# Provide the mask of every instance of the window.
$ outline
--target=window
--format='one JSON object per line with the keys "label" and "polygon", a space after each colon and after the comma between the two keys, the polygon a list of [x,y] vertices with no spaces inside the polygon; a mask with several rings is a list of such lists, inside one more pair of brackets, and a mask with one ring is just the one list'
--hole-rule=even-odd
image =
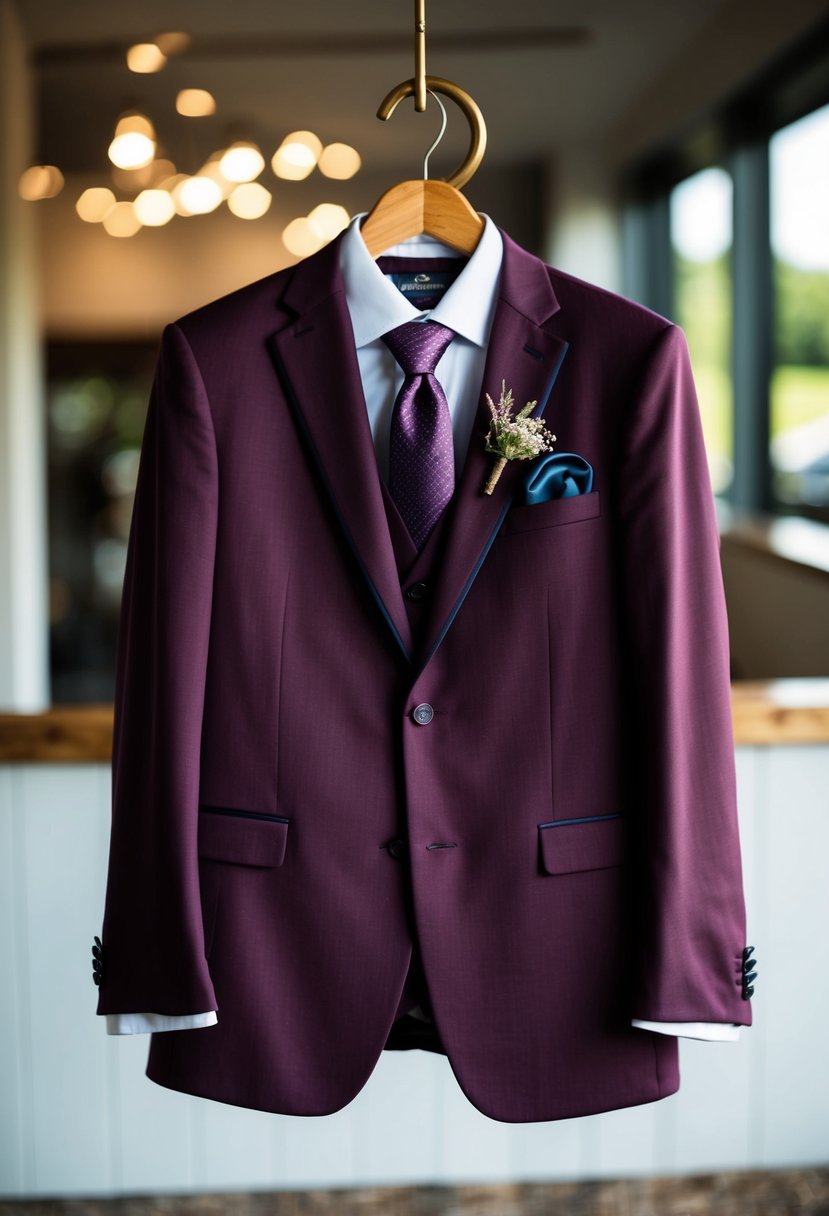
{"label": "window", "polygon": [[670,196],[670,229],[674,296],[673,317],[686,333],[697,388],[712,486],[717,495],[725,492],[733,479],[733,389],[731,377],[732,309],[731,267],[732,222],[732,180],[722,168],[712,167],[692,175],[674,188]]}
{"label": "window", "polygon": [[114,682],[115,639],[138,462],[157,344],[137,342],[98,343],[49,341],[47,349],[51,673],[53,704],[112,701]]}
{"label": "window", "polygon": [[829,520],[829,104],[776,132],[769,142],[769,163],[774,319],[774,366],[771,385],[771,420],[770,453],[774,495],[780,504],[803,509],[816,517]]}

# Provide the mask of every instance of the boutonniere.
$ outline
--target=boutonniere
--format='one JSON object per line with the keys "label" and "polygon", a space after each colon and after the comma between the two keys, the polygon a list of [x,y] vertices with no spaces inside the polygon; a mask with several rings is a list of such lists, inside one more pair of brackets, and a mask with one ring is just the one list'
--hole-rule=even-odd
{"label": "boutonniere", "polygon": [[527,417],[538,401],[529,401],[516,415],[512,414],[513,402],[512,390],[502,381],[502,387],[498,404],[494,403],[490,395],[485,394],[492,418],[485,442],[485,450],[498,457],[487,480],[484,492],[490,496],[508,460],[533,458],[546,450],[551,450],[556,436],[547,431],[545,419]]}

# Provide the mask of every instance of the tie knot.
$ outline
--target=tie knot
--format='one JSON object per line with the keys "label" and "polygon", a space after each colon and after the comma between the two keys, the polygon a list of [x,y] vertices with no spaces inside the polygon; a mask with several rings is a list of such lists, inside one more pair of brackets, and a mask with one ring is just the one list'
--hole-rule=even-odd
{"label": "tie knot", "polygon": [[437,364],[455,336],[455,331],[437,322],[429,321],[410,321],[393,329],[381,337],[406,375],[433,374]]}

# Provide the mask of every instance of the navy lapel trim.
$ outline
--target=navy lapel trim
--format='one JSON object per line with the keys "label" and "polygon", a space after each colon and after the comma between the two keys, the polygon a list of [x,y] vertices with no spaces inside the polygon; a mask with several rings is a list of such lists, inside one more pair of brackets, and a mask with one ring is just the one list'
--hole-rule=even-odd
{"label": "navy lapel trim", "polygon": [[289,406],[316,465],[319,475],[333,507],[347,543],[365,579],[370,592],[407,663],[412,664],[412,655],[393,618],[390,613],[364,558],[361,548],[357,543],[340,507],[339,499],[328,474],[327,462],[323,460],[296,394],[291,377],[281,355],[274,334],[268,340],[269,349],[278,369]]}
{"label": "navy lapel trim", "polygon": [[[517,486],[513,484],[511,493],[507,496],[487,539],[455,602],[434,639],[428,652],[422,660],[416,679],[433,656],[452,624],[466,597],[472,586],[511,505]],[[537,417],[543,413],[564,358],[569,348],[569,343],[562,341],[549,381],[532,416]]]}

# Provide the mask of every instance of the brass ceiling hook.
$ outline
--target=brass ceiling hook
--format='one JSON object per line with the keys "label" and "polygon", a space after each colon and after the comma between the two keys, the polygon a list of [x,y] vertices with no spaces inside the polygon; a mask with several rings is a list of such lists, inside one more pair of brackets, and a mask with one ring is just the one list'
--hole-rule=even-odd
{"label": "brass ceiling hook", "polygon": [[[482,161],[486,146],[486,127],[481,110],[471,96],[461,87],[446,79],[427,75],[425,79],[426,89],[450,97],[462,111],[470,126],[470,145],[466,158],[455,172],[444,180],[458,189],[469,181]],[[385,121],[389,119],[400,102],[405,98],[416,94],[416,80],[412,78],[398,85],[387,94],[377,111],[377,117]]]}

